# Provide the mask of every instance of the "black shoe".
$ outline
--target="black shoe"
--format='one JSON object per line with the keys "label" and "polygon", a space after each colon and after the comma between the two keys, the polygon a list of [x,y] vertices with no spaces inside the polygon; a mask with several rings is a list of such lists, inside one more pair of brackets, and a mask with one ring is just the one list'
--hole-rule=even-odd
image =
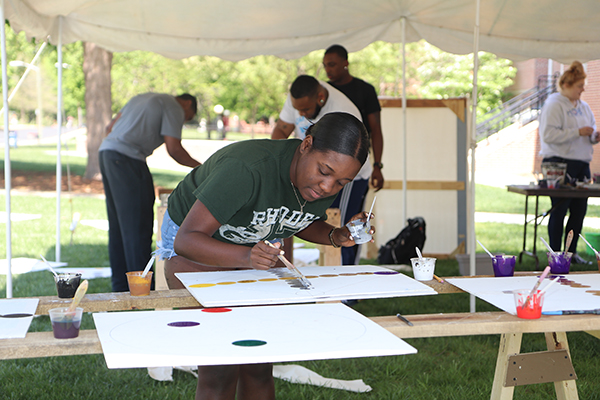
{"label": "black shoe", "polygon": [[593,265],[591,261],[588,261],[583,258],[576,253],[575,255],[574,253],[571,259],[571,262],[575,264],[589,265]]}

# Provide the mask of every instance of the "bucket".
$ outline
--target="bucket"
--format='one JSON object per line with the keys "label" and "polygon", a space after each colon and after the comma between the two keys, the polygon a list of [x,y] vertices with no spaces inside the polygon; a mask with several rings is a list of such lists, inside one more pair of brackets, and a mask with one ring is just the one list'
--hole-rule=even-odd
{"label": "bucket", "polygon": [[554,187],[559,187],[560,185],[565,183],[565,180],[567,165],[566,163],[552,162],[542,162],[541,166],[543,177],[546,181],[548,183],[548,187],[550,187],[550,182],[555,182],[557,186],[551,185]]}
{"label": "bucket", "polygon": [[[475,275],[489,275],[494,276],[492,260],[487,254],[481,253],[477,253],[476,258],[475,269],[476,267]],[[459,264],[459,269],[460,275],[465,276],[470,276],[470,254],[456,254],[455,257]]]}
{"label": "bucket", "polygon": [[[600,233],[585,233],[585,239],[598,251],[600,251]],[[592,249],[588,246],[586,246],[586,254],[593,256],[595,256],[595,254]]]}

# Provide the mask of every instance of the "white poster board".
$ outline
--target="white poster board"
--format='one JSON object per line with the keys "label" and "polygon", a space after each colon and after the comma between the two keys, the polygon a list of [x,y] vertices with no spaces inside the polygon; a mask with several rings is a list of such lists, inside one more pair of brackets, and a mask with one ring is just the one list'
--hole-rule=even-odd
{"label": "white poster board", "polygon": [[366,265],[359,266],[305,267],[299,269],[312,284],[313,288],[304,289],[286,268],[272,268],[266,271],[254,270],[243,270],[188,273],[176,273],[175,275],[185,286],[201,305],[208,307],[304,303],[319,301],[398,297],[409,296],[433,295],[438,293],[428,286],[396,271],[381,267]]}
{"label": "white poster board", "polygon": [[93,314],[95,324],[108,368],[127,368],[208,365],[224,365],[383,356],[417,353],[416,349],[375,323],[345,305],[338,304],[312,304],[187,310],[98,313]]}
{"label": "white poster board", "polygon": [[[20,299],[0,299],[0,339],[25,338],[30,325],[32,321],[40,299],[22,298]],[[12,318],[10,316],[16,314],[30,314],[32,316]]]}
{"label": "white poster board", "polygon": [[[544,296],[542,311],[585,310],[592,310],[600,308],[600,274],[582,274],[560,275],[560,280],[547,290]],[[512,291],[520,289],[532,290],[539,277],[533,276],[515,276],[511,277],[463,278],[446,279],[449,283],[511,314],[516,314],[516,307]],[[557,275],[550,274],[540,286],[540,290],[550,283]]]}

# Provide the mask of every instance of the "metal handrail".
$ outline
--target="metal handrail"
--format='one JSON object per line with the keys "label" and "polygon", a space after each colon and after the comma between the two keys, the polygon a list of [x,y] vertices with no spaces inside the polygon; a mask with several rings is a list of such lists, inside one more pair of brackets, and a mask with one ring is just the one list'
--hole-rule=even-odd
{"label": "metal handrail", "polygon": [[523,125],[537,119],[544,102],[548,96],[556,91],[556,82],[559,74],[549,75],[545,75],[538,77],[538,85],[518,95],[487,113],[485,114],[490,116],[477,124],[476,133],[476,139],[479,140],[486,138],[497,132],[518,121]]}

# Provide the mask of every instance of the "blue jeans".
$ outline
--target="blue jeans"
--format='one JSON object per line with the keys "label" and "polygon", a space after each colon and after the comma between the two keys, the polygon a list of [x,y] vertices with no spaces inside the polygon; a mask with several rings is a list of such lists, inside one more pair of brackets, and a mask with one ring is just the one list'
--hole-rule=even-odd
{"label": "blue jeans", "polygon": [[163,220],[161,226],[161,240],[157,244],[158,248],[155,253],[159,260],[165,259],[169,259],[178,255],[174,252],[174,240],[179,229],[179,227],[171,218],[167,210],[164,215]]}
{"label": "blue jeans", "polygon": [[153,180],[147,165],[144,161],[134,159],[112,150],[104,150],[99,153],[99,160],[106,199],[107,214],[109,225],[109,242],[108,246],[110,263],[112,272],[112,290],[116,292],[129,291],[126,272],[143,270],[151,256],[152,248],[154,192]]}
{"label": "blue jeans", "polygon": [[[346,224],[353,216],[364,210],[364,202],[368,189],[369,179],[356,179],[344,186],[344,187],[330,207],[333,208],[340,208],[342,222],[342,226]],[[358,265],[360,257],[360,253],[361,245],[357,245],[350,247],[344,247],[341,249],[343,265]]]}

